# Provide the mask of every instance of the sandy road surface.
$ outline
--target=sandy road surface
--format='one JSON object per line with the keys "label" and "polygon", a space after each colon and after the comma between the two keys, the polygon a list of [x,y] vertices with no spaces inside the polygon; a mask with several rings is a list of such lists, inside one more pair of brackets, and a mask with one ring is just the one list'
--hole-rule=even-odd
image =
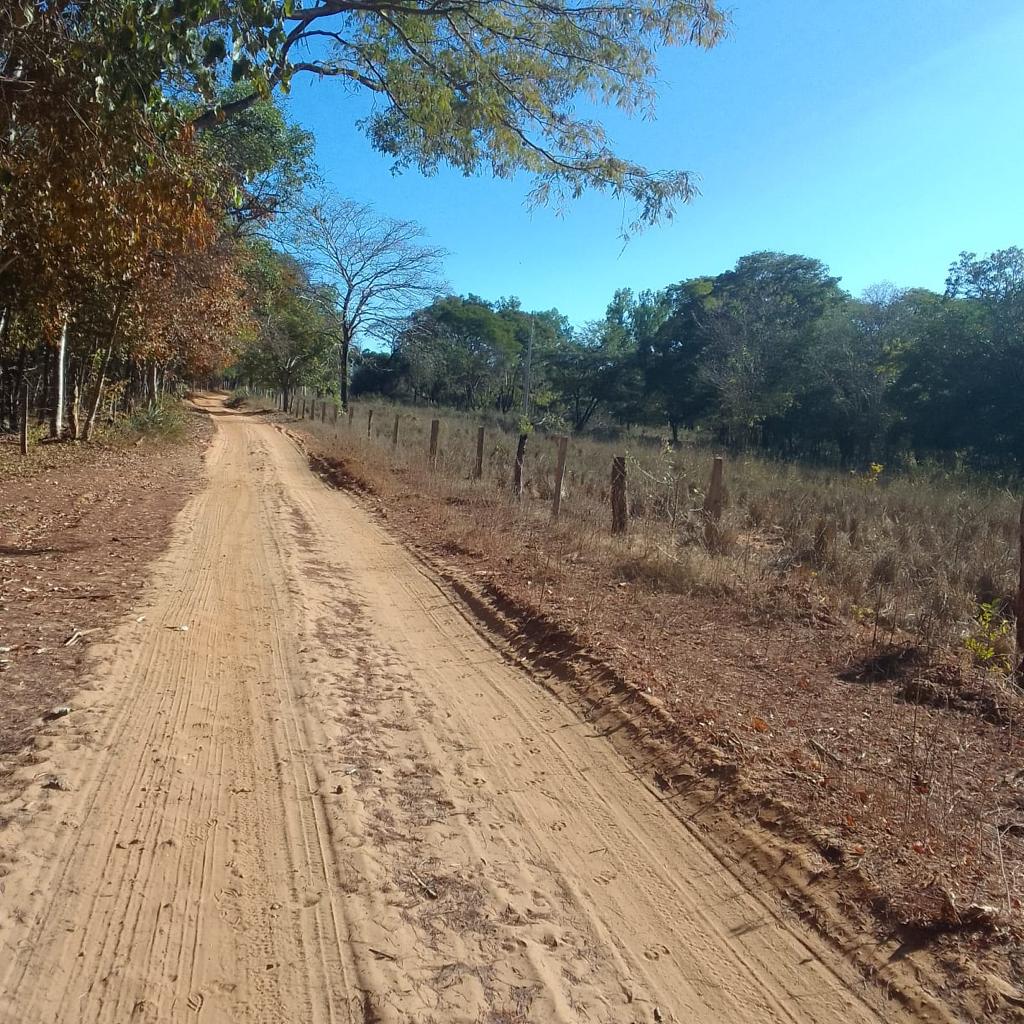
{"label": "sandy road surface", "polygon": [[844,1022],[905,1019],[766,896],[748,892],[630,771],[604,738],[501,657],[469,624],[446,593],[350,499],[323,486],[287,437],[268,423],[216,409],[218,429],[208,457],[208,483],[182,514],[145,606],[102,651],[103,663],[79,711],[52,727],[51,764],[63,788],[36,789],[15,808],[0,855],[7,865],[0,922],[0,1021],[11,1024],[160,1021],[361,1022]]}

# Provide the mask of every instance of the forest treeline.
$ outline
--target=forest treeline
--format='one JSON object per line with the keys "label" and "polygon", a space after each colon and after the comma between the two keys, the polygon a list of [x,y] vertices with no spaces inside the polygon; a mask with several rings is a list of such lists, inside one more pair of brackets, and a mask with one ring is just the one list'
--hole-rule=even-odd
{"label": "forest treeline", "polygon": [[659,291],[618,290],[601,320],[576,330],[556,311],[525,313],[515,300],[486,301],[475,296],[442,298],[413,314],[387,351],[363,354],[354,380],[357,391],[469,409],[492,407],[504,412],[520,409],[530,338],[531,419],[575,431],[596,427],[644,425],[665,430],[677,441],[681,430],[700,430],[727,446],[759,448],[780,456],[854,465],[875,461],[929,459],[1016,471],[1024,467],[1024,251],[1013,247],[982,257],[965,252],[950,266],[945,292],[879,285],[855,299],[818,259],[762,251],[744,257],[727,273],[690,279]]}
{"label": "forest treeline", "polygon": [[[309,175],[312,139],[288,123],[275,103],[263,100],[200,133],[191,124],[202,98],[197,87],[176,86],[165,96],[123,94],[137,85],[148,52],[142,43],[117,42],[128,29],[103,22],[113,9],[96,4],[94,20],[79,6],[18,4],[0,15],[0,197],[0,424],[9,431],[20,425],[22,401],[55,439],[88,440],[101,412],[155,400],[168,387],[219,376],[241,346],[254,338],[251,294],[268,256],[256,233],[272,219],[283,198]],[[242,88],[212,84],[220,101],[228,100]],[[152,85],[167,73],[160,54],[154,54]],[[114,58],[143,63],[112,66]]]}

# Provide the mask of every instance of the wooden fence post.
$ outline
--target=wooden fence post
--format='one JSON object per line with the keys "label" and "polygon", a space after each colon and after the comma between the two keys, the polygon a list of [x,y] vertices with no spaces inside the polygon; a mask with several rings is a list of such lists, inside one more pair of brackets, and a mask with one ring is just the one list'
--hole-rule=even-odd
{"label": "wooden fence post", "polygon": [[439,419],[433,419],[431,422],[431,427],[429,447],[429,457],[428,455],[429,466],[432,471],[436,469],[439,431],[440,423]]}
{"label": "wooden fence post", "polygon": [[714,457],[708,490],[704,505],[705,511],[708,517],[716,521],[720,520],[723,508],[724,499],[723,486],[723,476],[724,468],[723,457]]}
{"label": "wooden fence post", "polygon": [[482,479],[483,473],[483,464],[485,433],[485,427],[481,425],[478,429],[477,435],[476,458],[474,469],[474,479]]}
{"label": "wooden fence post", "polygon": [[554,491],[552,499],[552,519],[557,520],[559,516],[566,460],[568,437],[564,435],[557,437],[557,456],[554,485]]}
{"label": "wooden fence post", "polygon": [[24,380],[22,388],[22,392],[20,398],[20,451],[22,456],[28,456],[29,418],[29,385],[27,380]]}
{"label": "wooden fence post", "polygon": [[524,486],[523,473],[525,458],[525,453],[528,437],[527,433],[521,433],[518,438],[514,469],[513,487],[514,495],[517,500],[521,500]]}
{"label": "wooden fence post", "polygon": [[724,462],[722,457],[718,456],[713,459],[711,475],[707,492],[704,503],[705,529],[705,543],[709,550],[715,550],[720,547],[721,537],[721,527],[720,522],[724,505]]}
{"label": "wooden fence post", "polygon": [[1017,657],[1016,674],[1019,680],[1024,672],[1024,503],[1022,503],[1019,522],[1019,572],[1018,585],[1015,605],[1016,625],[1016,651]]}
{"label": "wooden fence post", "polygon": [[392,437],[392,447],[396,450],[399,442],[400,420],[400,413],[395,413]]}
{"label": "wooden fence post", "polygon": [[688,494],[686,487],[685,479],[679,473],[677,467],[673,466],[673,488],[671,512],[671,522],[674,528],[678,523],[683,496]]}
{"label": "wooden fence post", "polygon": [[626,458],[622,456],[613,457],[611,480],[612,534],[622,534],[626,532],[628,519]]}
{"label": "wooden fence post", "polygon": [[372,424],[374,411],[372,408],[368,410],[367,423],[367,438],[371,438]]}

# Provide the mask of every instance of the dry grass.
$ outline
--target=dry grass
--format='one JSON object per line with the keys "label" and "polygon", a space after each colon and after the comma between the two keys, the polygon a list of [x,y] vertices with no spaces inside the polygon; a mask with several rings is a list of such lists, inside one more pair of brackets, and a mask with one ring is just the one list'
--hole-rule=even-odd
{"label": "dry grass", "polygon": [[[603,549],[624,579],[675,592],[730,593],[759,607],[774,582],[794,575],[812,582],[835,614],[869,625],[885,640],[908,636],[927,647],[966,651],[962,639],[976,632],[981,605],[997,605],[988,667],[997,667],[1010,652],[1008,633],[999,635],[999,609],[1007,610],[1016,585],[1019,497],[979,480],[928,473],[894,476],[885,471],[842,474],[747,457],[726,460],[727,505],[718,550],[708,551],[701,512],[712,452],[692,442],[674,450],[641,436],[612,443],[583,438],[570,440],[561,510],[562,522],[583,546]],[[510,497],[516,436],[493,417],[487,427],[483,483],[472,480],[478,417],[377,403],[356,406],[352,429],[342,420],[340,437],[376,464],[386,454],[386,468],[451,508],[470,505],[487,508],[497,526],[546,521],[554,487],[555,443],[538,433],[528,443],[525,479],[526,499],[520,506]],[[617,453],[628,456],[630,532],[626,541],[610,541],[610,462]],[[430,420],[442,420],[437,470],[430,474],[426,462]],[[399,446],[391,446],[395,414],[401,417]],[[368,408],[374,408],[372,437],[365,436]],[[330,436],[334,427],[317,422],[312,426]]]}

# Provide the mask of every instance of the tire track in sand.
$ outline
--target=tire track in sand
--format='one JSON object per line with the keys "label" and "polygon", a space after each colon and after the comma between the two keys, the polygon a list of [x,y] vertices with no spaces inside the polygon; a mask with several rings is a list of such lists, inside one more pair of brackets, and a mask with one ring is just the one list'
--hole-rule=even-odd
{"label": "tire track in sand", "polygon": [[93,718],[108,718],[105,748],[94,751],[81,767],[64,755],[73,793],[53,793],[53,803],[75,803],[51,847],[52,858],[20,884],[17,870],[6,881],[12,898],[19,883],[39,909],[26,935],[3,934],[1,1019],[7,1022],[178,1021],[200,1011],[204,1020],[261,1021],[340,1021],[364,1019],[345,980],[353,974],[343,936],[333,921],[310,908],[314,893],[330,902],[332,867],[322,853],[302,758],[279,723],[289,714],[292,682],[302,674],[288,639],[293,631],[273,592],[284,571],[267,541],[257,488],[263,456],[230,431],[220,431],[209,455],[210,487],[186,509],[170,551],[158,569],[154,598],[143,622],[124,628],[112,646],[102,671],[103,702],[89,707]]}

